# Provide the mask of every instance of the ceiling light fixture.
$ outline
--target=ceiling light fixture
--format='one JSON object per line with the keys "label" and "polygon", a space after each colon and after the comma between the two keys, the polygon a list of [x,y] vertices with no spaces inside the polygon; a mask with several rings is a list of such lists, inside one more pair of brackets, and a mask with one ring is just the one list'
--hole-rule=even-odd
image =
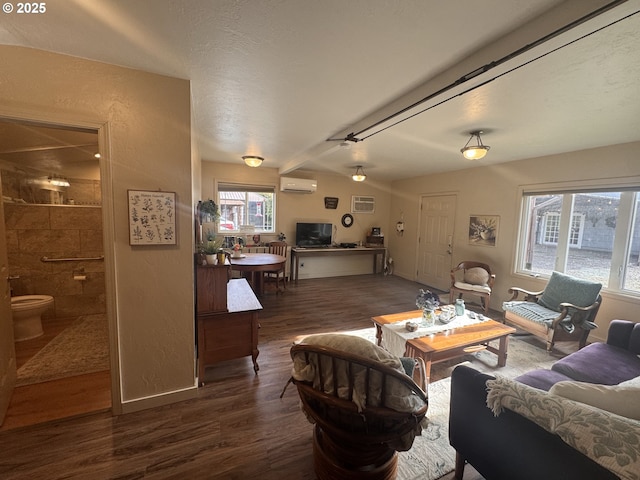
{"label": "ceiling light fixture", "polygon": [[[483,158],[487,153],[491,146],[483,145],[480,135],[484,132],[480,131],[472,131],[469,139],[465,145],[461,150],[464,157],[470,160],[475,160]],[[477,144],[469,146],[469,144],[475,136]]]}
{"label": "ceiling light fixture", "polygon": [[242,156],[243,159],[246,165],[250,167],[259,167],[262,163],[264,160],[264,158],[259,156],[255,156],[251,155],[252,156]]}
{"label": "ceiling light fixture", "polygon": [[366,178],[366,176],[363,170],[362,166],[358,165],[355,172],[352,176],[352,179],[357,182],[363,182]]}
{"label": "ceiling light fixture", "polygon": [[61,187],[70,187],[70,183],[66,178],[62,177],[55,176],[51,176],[47,178],[50,185]]}

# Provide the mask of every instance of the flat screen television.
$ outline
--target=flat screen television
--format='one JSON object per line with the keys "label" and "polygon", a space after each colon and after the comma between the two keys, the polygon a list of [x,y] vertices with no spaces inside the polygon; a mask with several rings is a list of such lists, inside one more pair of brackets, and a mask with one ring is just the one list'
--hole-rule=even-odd
{"label": "flat screen television", "polygon": [[300,222],[296,224],[296,245],[300,247],[327,247],[332,245],[332,223],[308,223]]}

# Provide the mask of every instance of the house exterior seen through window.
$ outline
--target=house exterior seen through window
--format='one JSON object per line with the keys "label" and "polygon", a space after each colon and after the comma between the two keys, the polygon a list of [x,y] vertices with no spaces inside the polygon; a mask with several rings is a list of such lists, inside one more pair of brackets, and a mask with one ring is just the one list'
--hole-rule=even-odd
{"label": "house exterior seen through window", "polygon": [[218,228],[220,232],[231,232],[250,231],[258,233],[273,233],[275,229],[275,188],[267,186],[253,186],[230,184],[218,184],[218,191],[220,210],[220,217]]}
{"label": "house exterior seen through window", "polygon": [[521,231],[517,265],[517,272],[543,276],[548,276],[555,270],[580,278],[601,282],[608,289],[640,295],[640,200],[639,189],[632,190],[536,193],[524,193],[521,223]]}

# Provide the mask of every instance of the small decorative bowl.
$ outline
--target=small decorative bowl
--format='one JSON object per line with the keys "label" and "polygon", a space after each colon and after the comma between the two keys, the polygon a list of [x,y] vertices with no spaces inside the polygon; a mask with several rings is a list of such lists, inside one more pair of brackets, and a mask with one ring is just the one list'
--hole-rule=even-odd
{"label": "small decorative bowl", "polygon": [[405,325],[406,330],[411,332],[415,332],[418,328],[418,324],[414,322],[407,322]]}

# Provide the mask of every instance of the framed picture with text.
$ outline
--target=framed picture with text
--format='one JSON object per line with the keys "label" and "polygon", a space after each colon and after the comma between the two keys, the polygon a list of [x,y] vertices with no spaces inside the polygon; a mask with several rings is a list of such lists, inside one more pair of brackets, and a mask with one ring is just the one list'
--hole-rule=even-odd
{"label": "framed picture with text", "polygon": [[176,231],[176,192],[171,192],[136,190],[128,190],[129,241],[129,245],[173,245],[177,244]]}

